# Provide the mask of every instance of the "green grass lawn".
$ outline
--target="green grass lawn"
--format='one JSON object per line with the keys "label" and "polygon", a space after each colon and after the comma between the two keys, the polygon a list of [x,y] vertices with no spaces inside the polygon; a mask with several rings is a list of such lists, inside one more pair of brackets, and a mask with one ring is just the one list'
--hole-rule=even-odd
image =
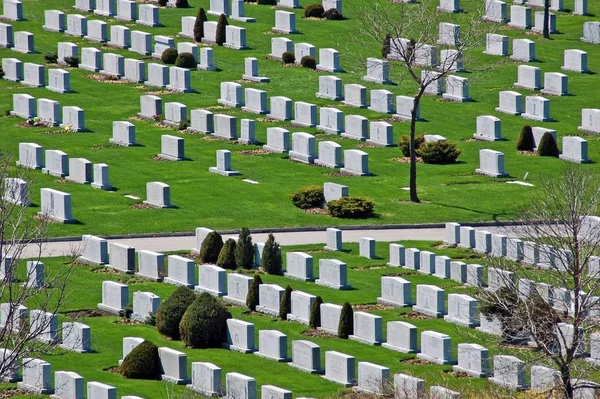
{"label": "green grass lawn", "polygon": [[[122,319],[112,316],[84,318],[79,320],[92,328],[92,354],[81,354],[56,352],[43,357],[52,364],[53,370],[72,370],[83,376],[86,382],[97,380],[117,387],[119,395],[137,395],[147,398],[167,397],[167,391],[183,392],[183,388],[156,381],[127,380],[109,371],[122,357],[122,338],[133,336],[151,340],[157,344],[185,352],[188,356],[188,369],[191,374],[191,363],[197,361],[212,362],[223,369],[223,374],[233,371],[255,377],[259,386],[266,384],[278,386],[293,391],[295,396],[325,398],[344,392],[344,389],[315,375],[309,375],[294,369],[285,364],[221,349],[202,350],[185,348],[181,342],[168,340],[158,334],[154,326],[117,323]],[[339,291],[278,276],[262,275],[263,282],[279,284],[284,287],[288,284],[298,290],[322,296],[324,302],[342,304],[347,301],[383,318],[385,334],[387,321],[406,321],[417,326],[419,342],[421,332],[427,330],[442,332],[452,337],[452,354],[456,360],[458,343],[478,343],[489,349],[490,355],[513,354],[524,360],[534,359],[540,355],[534,351],[500,346],[494,337],[437,319],[411,317],[411,308],[370,307],[380,295],[380,276],[385,275],[399,275],[412,282],[413,302],[417,284],[432,284],[444,288],[447,293],[478,294],[475,288],[463,286],[456,282],[401,269],[386,267],[388,244],[377,243],[377,255],[382,259],[372,260],[359,258],[357,244],[347,244],[348,252],[321,252],[321,245],[283,247],[283,252],[304,251],[313,254],[316,263],[320,258],[330,257],[343,260],[349,265],[348,278],[354,289],[347,291]],[[333,350],[354,356],[357,362],[366,361],[389,367],[392,373],[406,373],[425,379],[428,385],[441,385],[463,392],[466,397],[474,397],[491,389],[485,379],[460,378],[450,373],[452,366],[410,364],[415,355],[406,355],[378,347],[338,338],[306,335],[307,327],[298,323],[281,321],[268,316],[247,313],[243,307],[229,307],[233,317],[256,324],[256,345],[258,345],[258,331],[264,329],[277,329],[288,336],[288,353],[290,357],[292,340],[307,339],[320,345],[322,362],[326,351]],[[68,312],[96,309],[97,303],[101,302],[101,281],[116,280],[129,284],[130,301],[135,291],[151,291],[164,299],[176,289],[171,285],[145,281],[125,275],[99,273],[100,268],[77,266],[70,282],[67,302],[61,311],[61,319],[65,319]],[[483,261],[481,256],[464,249],[438,247],[440,242],[426,242],[406,241],[404,246],[433,251],[437,254],[472,263]],[[66,257],[44,259],[49,275],[65,267]],[[600,379],[600,373],[596,370],[591,377]],[[36,304],[30,304],[29,308],[34,309]]]}
{"label": "green grass lawn", "polygon": [[[335,140],[345,149],[359,148],[369,153],[370,168],[375,176],[363,178],[329,176],[331,170],[294,163],[279,155],[239,155],[238,150],[258,147],[208,140],[201,135],[182,135],[170,129],[153,126],[153,122],[136,120],[138,147],[122,148],[109,146],[113,121],[131,119],[139,110],[139,96],[151,90],[138,84],[116,85],[92,80],[89,72],[70,68],[73,94],[58,94],[42,88],[32,89],[13,82],[0,81],[0,112],[12,110],[12,95],[19,92],[60,101],[62,106],[74,105],[84,109],[90,133],[46,134],[56,129],[20,127],[21,119],[0,116],[0,152],[16,160],[19,142],[35,142],[47,149],[60,149],[75,157],[87,158],[94,163],[107,163],[110,167],[110,181],[117,191],[105,192],[75,184],[61,184],[53,177],[35,171],[30,192],[34,205],[29,211],[32,216],[39,211],[41,187],[52,187],[72,194],[73,214],[80,224],[51,226],[50,235],[66,235],[190,231],[200,224],[216,228],[299,226],[497,220],[511,219],[537,188],[505,184],[506,179],[493,179],[474,175],[480,149],[491,148],[504,152],[506,167],[512,179],[522,179],[528,173],[527,180],[536,185],[565,164],[557,159],[517,155],[514,142],[525,121],[520,117],[497,114],[498,90],[513,90],[518,62],[506,61],[493,70],[482,70],[482,66],[498,59],[481,53],[482,47],[467,55],[466,66],[470,71],[461,75],[469,78],[472,103],[444,103],[438,98],[424,98],[420,114],[427,121],[417,123],[418,132],[441,134],[458,143],[462,153],[455,165],[419,165],[419,191],[423,204],[408,203],[408,165],[394,162],[401,155],[397,148],[361,148],[358,142],[333,135],[319,135],[316,140]],[[193,94],[161,94],[164,102],[180,101],[191,109],[217,106],[220,81],[239,81],[244,71],[244,57],[254,56],[259,59],[260,75],[270,77],[271,83],[243,83],[243,87],[255,87],[268,91],[269,96],[283,96],[324,106],[340,107],[347,114],[359,114],[374,120],[386,118],[382,114],[344,107],[340,103],[316,98],[320,73],[300,68],[284,68],[280,63],[266,60],[273,35],[264,33],[274,25],[274,8],[247,4],[246,14],[257,19],[256,23],[231,22],[247,29],[249,50],[243,52],[214,46],[216,72],[194,71],[192,75]],[[308,42],[319,48],[332,47],[340,50],[343,84],[360,83],[369,89],[384,88],[398,95],[414,95],[416,88],[394,67],[391,78],[401,84],[381,86],[363,82],[365,56],[380,57],[380,45],[360,46],[353,38],[358,30],[361,0],[345,0],[343,21],[303,20],[301,10],[295,10],[299,35],[288,35],[295,43]],[[307,214],[293,207],[288,197],[296,188],[329,181],[349,185],[351,195],[371,197],[376,203],[377,217],[363,220],[334,219],[323,215]],[[499,32],[514,38],[527,38],[536,41],[537,65],[545,72],[560,72],[564,50],[574,48],[589,52],[589,69],[594,72],[600,71],[597,46],[580,42],[583,22],[595,19],[558,12],[557,25],[560,32],[549,41],[520,30],[503,30]],[[56,52],[58,41],[72,41],[83,47],[100,45],[60,34],[42,31],[44,9],[58,9],[71,14],[74,0],[24,0],[26,21],[13,23],[14,31],[27,30],[35,34],[35,45],[39,54],[25,55],[0,48],[1,57],[15,57],[25,62],[44,63],[43,53]],[[532,124],[557,130],[559,137],[576,133],[580,122],[580,109],[596,106],[594,94],[600,87],[598,75],[568,73],[570,97],[551,98],[551,115],[557,122]],[[89,15],[89,19],[99,19],[155,34],[175,36],[181,30],[180,17],[195,15],[199,7],[208,8],[209,0],[192,0],[190,9],[160,9],[160,18],[165,27],[149,28]],[[132,207],[137,201],[123,197],[128,194],[145,199],[145,184],[150,181],[161,181],[170,185],[172,201],[178,208],[165,210],[139,209]],[[474,133],[476,116],[489,114],[501,117],[504,141],[492,143],[464,141]],[[186,155],[190,160],[182,162],[159,162],[152,159],[160,150],[161,134],[174,134],[185,138]],[[208,168],[215,165],[215,152],[219,148],[233,151],[233,168],[243,174],[239,177],[225,178],[208,172]],[[282,126],[291,130],[315,133],[315,129],[292,128],[289,124],[258,121],[257,139],[265,143],[267,126]],[[590,159],[600,159],[600,145],[596,137],[589,136]],[[257,118],[238,109],[213,108],[213,112],[222,112],[242,118]],[[393,123],[395,140],[408,133],[408,123]],[[130,58],[145,59],[133,53],[105,48],[101,51],[118,53]],[[600,4],[591,3],[589,12],[600,16]],[[467,11],[480,0],[462,1]],[[461,23],[468,14],[447,17]],[[244,178],[259,181],[258,185],[242,182]],[[573,0],[565,0],[565,8],[572,8]],[[597,170],[597,163],[583,168]],[[302,0],[305,7],[312,0]]]}

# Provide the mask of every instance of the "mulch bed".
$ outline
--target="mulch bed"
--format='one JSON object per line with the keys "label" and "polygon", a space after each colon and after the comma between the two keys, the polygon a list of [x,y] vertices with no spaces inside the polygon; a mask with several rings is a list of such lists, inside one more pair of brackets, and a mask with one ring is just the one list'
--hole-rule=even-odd
{"label": "mulch bed", "polygon": [[334,338],[334,336],[322,331],[319,331],[315,329],[309,329],[304,331],[300,334],[303,336],[309,337],[326,338]]}
{"label": "mulch bed", "polygon": [[[147,95],[153,95],[158,96],[163,95],[174,94],[175,92],[167,90],[160,90],[156,91],[148,91],[144,93]],[[146,85],[145,87],[147,87]]]}
{"label": "mulch bed", "polygon": [[86,76],[88,77],[88,78],[96,81],[119,85],[130,83],[113,76],[98,74],[91,74]]}
{"label": "mulch bed", "polygon": [[28,397],[32,394],[31,393],[22,389],[16,388],[9,388],[1,390],[0,391],[0,399],[15,397],[21,396],[24,397]]}
{"label": "mulch bed", "polygon": [[76,319],[87,318],[99,317],[111,315],[109,313],[98,310],[83,310],[79,311],[75,311],[66,313],[65,316]]}
{"label": "mulch bed", "polygon": [[409,358],[411,359],[406,359],[401,361],[401,363],[415,365],[428,365],[433,364],[430,362],[422,359],[416,358]]}
{"label": "mulch bed", "polygon": [[58,184],[68,184],[73,183],[65,179],[57,179],[55,182]]}
{"label": "mulch bed", "polygon": [[464,372],[458,371],[458,372],[451,370],[444,370],[444,373],[450,375],[452,375],[457,378],[472,378],[470,375]]}
{"label": "mulch bed", "polygon": [[270,154],[270,152],[266,150],[262,149],[254,149],[250,150],[244,150],[236,151],[235,153],[239,155],[265,155]]}
{"label": "mulch bed", "polygon": [[519,155],[532,156],[539,156],[539,154],[535,151],[519,151],[517,152]]}
{"label": "mulch bed", "polygon": [[404,318],[419,320],[425,320],[432,319],[432,318],[426,315],[416,312],[411,312],[400,315]]}
{"label": "mulch bed", "polygon": [[373,144],[367,143],[360,143],[356,145],[356,147],[361,148],[376,148],[380,146],[378,146]]}
{"label": "mulch bed", "polygon": [[302,211],[307,214],[320,215],[328,215],[328,211],[326,209],[320,208],[310,208],[308,209],[303,209]]}
{"label": "mulch bed", "polygon": [[119,319],[114,321],[113,323],[117,324],[134,325],[143,325],[144,323],[137,321],[125,318],[121,318]]}
{"label": "mulch bed", "polygon": [[[410,164],[410,157],[402,157],[400,158],[392,158],[392,161],[397,163],[404,164]],[[423,163],[423,161],[421,157],[417,157],[416,162],[419,163]]]}
{"label": "mulch bed", "polygon": [[393,307],[381,304],[364,304],[360,305],[361,304],[352,306],[353,310],[358,311],[362,311],[381,310],[386,310],[393,309]]}
{"label": "mulch bed", "polygon": [[99,267],[95,269],[94,268],[91,272],[93,273],[102,274],[121,274],[121,272],[115,269],[106,267]]}
{"label": "mulch bed", "polygon": [[360,177],[349,173],[341,172],[332,172],[325,174],[330,177]]}
{"label": "mulch bed", "polygon": [[136,209],[153,209],[154,207],[148,204],[142,203],[131,204],[130,206]]}
{"label": "mulch bed", "polygon": [[62,129],[64,130],[46,131],[38,133],[41,135],[52,135],[69,134],[74,133],[74,132],[66,130]]}

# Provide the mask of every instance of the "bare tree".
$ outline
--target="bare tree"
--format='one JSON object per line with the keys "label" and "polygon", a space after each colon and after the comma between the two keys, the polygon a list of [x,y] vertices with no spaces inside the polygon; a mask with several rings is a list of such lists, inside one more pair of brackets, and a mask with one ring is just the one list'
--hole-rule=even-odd
{"label": "bare tree", "polygon": [[[33,266],[40,264],[42,249],[46,238],[49,221],[44,217],[33,217],[28,208],[29,204],[27,186],[30,182],[30,169],[12,167],[9,159],[0,153],[0,380],[10,380],[17,370],[23,359],[38,357],[56,348],[59,342],[60,329],[57,325],[57,314],[64,304],[68,294],[67,287],[73,269],[72,262],[57,270],[50,271],[34,267],[25,267],[26,259]],[[35,255],[31,256],[31,248],[35,248]]]}
{"label": "bare tree", "polygon": [[[362,7],[356,12],[360,20],[360,30],[354,39],[364,48],[370,48],[374,45],[383,43],[382,56],[394,61],[392,67],[401,71],[400,81],[406,78],[414,84],[415,92],[410,122],[410,201],[420,202],[417,192],[417,158],[415,142],[416,128],[421,98],[428,93],[430,86],[440,84],[446,76],[460,70],[462,65],[467,63],[470,52],[485,46],[487,35],[496,31],[499,24],[485,22],[485,14],[489,5],[487,1],[474,2],[475,7],[467,13],[447,13],[439,11],[435,6],[440,4],[434,0],[420,0],[419,3],[391,2],[362,2]],[[460,33],[453,36],[441,33],[441,24],[445,22],[460,24]],[[486,66],[472,65],[472,70],[493,68],[497,61]],[[438,60],[438,49],[442,57]]]}
{"label": "bare tree", "polygon": [[[518,263],[509,261],[505,258],[490,258],[487,266],[502,270],[494,270],[494,287],[499,289],[486,291],[482,297],[482,313],[492,314],[500,321],[505,340],[517,339],[530,341],[536,349],[531,360],[552,365],[558,372],[555,386],[551,390],[567,398],[573,398],[577,390],[596,387],[587,380],[594,366],[581,359],[585,351],[587,334],[600,329],[600,266],[598,255],[600,247],[600,218],[596,217],[600,200],[600,180],[598,175],[575,166],[567,166],[562,174],[555,173],[542,181],[541,186],[521,216],[519,230],[528,242],[524,242],[523,260]],[[517,244],[510,240],[509,247]],[[508,251],[513,251],[518,247],[511,247]]]}

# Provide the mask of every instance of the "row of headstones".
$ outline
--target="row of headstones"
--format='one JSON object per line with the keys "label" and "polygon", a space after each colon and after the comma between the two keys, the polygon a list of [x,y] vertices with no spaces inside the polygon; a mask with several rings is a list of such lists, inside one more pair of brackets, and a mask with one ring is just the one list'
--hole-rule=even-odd
{"label": "row of headstones", "polygon": [[[310,56],[315,57],[316,51],[315,46],[308,43],[299,43],[294,46],[293,41],[287,38],[281,37],[271,38],[271,47],[270,58],[277,60],[282,60],[283,53],[288,52],[295,53],[296,62],[299,64],[303,56]],[[319,53],[318,63],[316,67],[317,70],[331,72],[342,72],[343,70],[340,66],[340,55],[338,51],[332,48],[319,49]]]}
{"label": "row of headstones", "polygon": [[10,48],[14,51],[26,54],[34,53],[36,52],[34,42],[34,34],[26,31],[21,31],[13,32],[13,28],[11,24],[0,23],[0,48]]}
{"label": "row of headstones", "polygon": [[568,96],[568,76],[561,73],[544,73],[544,86],[541,85],[541,68],[527,65],[518,65],[517,81],[514,85],[515,88],[527,89],[536,91],[539,90],[544,94],[556,96]]}
{"label": "row of headstones", "polygon": [[[32,119],[39,118],[39,122],[45,125],[52,126],[58,126],[73,132],[83,132],[87,131],[85,124],[85,113],[83,109],[75,106],[62,106],[62,118],[60,111],[60,102],[48,99],[38,99],[36,104],[36,98],[27,94],[13,94],[13,108],[10,114],[25,119]],[[39,157],[35,157],[30,160],[31,162],[38,161]],[[21,157],[21,161],[27,161]],[[41,165],[38,162],[37,166]]]}
{"label": "row of headstones", "polygon": [[[445,49],[440,51],[438,61],[438,50],[436,46],[423,43],[417,43],[413,45],[409,39],[403,38],[391,38],[389,53],[385,56],[389,60],[404,61],[410,58],[416,67],[440,67],[447,71],[465,71],[462,62],[462,55],[458,50],[450,49]],[[457,42],[460,37],[452,36]],[[460,28],[459,24],[454,26]]]}
{"label": "row of headstones", "polygon": [[72,93],[70,81],[70,73],[62,69],[49,69],[47,74],[48,78],[46,81],[46,66],[33,63],[22,63],[19,59],[13,58],[2,58],[2,67],[5,72],[4,79],[11,81],[19,82],[23,85],[36,88],[40,87],[44,87],[49,90],[59,93]]}
{"label": "row of headstones", "polygon": [[[505,2],[497,0],[486,0],[486,14],[483,20],[492,22],[505,23],[508,21],[507,14],[507,5]],[[574,15],[587,15],[587,0],[574,0],[574,7],[572,11]],[[515,0],[512,4],[526,4],[530,7],[545,7],[545,0]],[[554,11],[566,11],[564,4],[564,0],[551,0],[549,10]],[[517,13],[522,13],[524,12],[518,9]],[[522,18],[521,14],[519,17]]]}
{"label": "row of headstones", "polygon": [[[66,322],[62,323],[61,335],[59,334],[58,319],[58,315],[53,313],[42,310],[33,310],[29,311],[26,306],[7,303],[0,303],[0,328],[10,333],[22,333],[30,335],[32,339],[43,343],[52,345],[57,344],[62,348],[71,351],[86,353],[91,351],[91,330],[89,326],[78,322]],[[22,330],[26,327],[30,332]],[[41,268],[43,271],[43,264]]]}

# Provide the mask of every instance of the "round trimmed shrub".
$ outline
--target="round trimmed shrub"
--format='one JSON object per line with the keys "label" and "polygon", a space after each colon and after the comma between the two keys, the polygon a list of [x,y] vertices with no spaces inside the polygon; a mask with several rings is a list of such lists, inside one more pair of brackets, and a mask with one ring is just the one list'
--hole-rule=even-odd
{"label": "round trimmed shrub", "polygon": [[[399,148],[401,151],[404,157],[410,157],[410,136],[401,136],[399,143]],[[425,142],[424,135],[416,135],[415,138],[415,149],[417,153],[421,145]]]}
{"label": "round trimmed shrub", "polygon": [[174,64],[178,67],[192,69],[197,67],[197,63],[195,58],[192,53],[186,52],[178,54],[178,55]]}
{"label": "round trimmed shrub", "polygon": [[221,46],[225,43],[226,39],[226,27],[228,26],[228,22],[227,17],[223,14],[222,13],[219,17],[217,24],[215,41],[217,45]]}
{"label": "round trimmed shrub", "polygon": [[343,20],[343,16],[337,8],[331,8],[323,13],[323,17],[324,17],[328,20]]}
{"label": "round trimmed shrub", "polygon": [[282,258],[279,244],[275,240],[273,234],[269,234],[268,238],[265,244],[262,255],[261,263],[261,267],[267,274],[276,275],[282,275]]}
{"label": "round trimmed shrub", "polygon": [[206,237],[202,243],[199,255],[199,258],[202,263],[206,263],[215,264],[218,260],[221,250],[223,246],[223,241],[221,235],[215,231],[211,231]]}
{"label": "round trimmed shrub", "polygon": [[345,302],[342,308],[338,328],[338,337],[344,339],[348,339],[349,336],[353,334],[354,329],[353,318],[353,310],[351,306],[348,302]]}
{"label": "round trimmed shrub", "polygon": [[204,9],[205,8],[200,8],[198,14],[197,14],[194,26],[194,40],[197,42],[201,42],[201,40],[204,36],[204,22],[208,21],[206,13]]}
{"label": "round trimmed shrub", "polygon": [[321,317],[320,306],[323,302],[322,298],[319,296],[317,296],[311,307],[309,323],[309,327],[315,329],[321,326]]}
{"label": "round trimmed shrub", "polygon": [[150,380],[160,378],[161,370],[160,361],[158,353],[158,347],[151,341],[146,340],[134,348],[124,359],[118,370],[118,372],[128,379],[145,379]]}
{"label": "round trimmed shrub", "polygon": [[176,0],[176,8],[189,8],[189,5],[188,0]]}
{"label": "round trimmed shrub", "polygon": [[235,257],[236,249],[236,241],[230,237],[224,244],[220,252],[217,262],[216,261],[217,266],[228,269],[236,269],[236,261]]}
{"label": "round trimmed shrub", "polygon": [[251,311],[255,311],[258,304],[259,296],[259,287],[261,283],[262,285],[262,280],[259,274],[255,274],[247,295],[246,300],[246,305]]}
{"label": "round trimmed shrub", "polygon": [[310,185],[312,186],[306,186],[299,189],[291,194],[290,197],[293,203],[297,208],[304,209],[317,208],[322,206],[324,199],[324,194],[322,186]]}
{"label": "round trimmed shrub", "polygon": [[254,247],[250,233],[249,229],[245,227],[241,229],[236,246],[235,253],[235,260],[237,266],[247,270],[251,269],[254,265]]}
{"label": "round trimmed shrub", "polygon": [[533,151],[535,146],[533,133],[531,125],[526,125],[522,128],[517,140],[516,147],[518,151]]}
{"label": "round trimmed shrub", "polygon": [[455,163],[461,152],[457,147],[457,145],[446,140],[446,141],[427,142],[420,145],[416,152],[418,156],[422,158],[424,163],[433,164],[448,164]]}
{"label": "round trimmed shrub", "polygon": [[322,18],[324,13],[324,9],[322,5],[323,4],[316,3],[312,4],[308,5],[305,9],[304,16],[306,18]]}
{"label": "round trimmed shrub", "polygon": [[166,64],[171,65],[175,64],[175,61],[176,63],[178,57],[178,53],[176,49],[174,48],[170,48],[165,50],[164,50],[161,56],[161,61]]}
{"label": "round trimmed shrub", "polygon": [[387,33],[383,41],[381,51],[381,55],[383,59],[386,59],[389,54],[390,54],[391,50],[391,35]]}
{"label": "round trimmed shrub", "polygon": [[541,156],[558,157],[560,153],[555,139],[553,135],[546,131],[542,137],[538,146],[537,152]]}
{"label": "round trimmed shrub", "polygon": [[316,69],[316,65],[317,65],[315,58],[312,56],[306,55],[302,57],[300,63],[302,67],[313,69],[313,70]]}
{"label": "round trimmed shrub", "polygon": [[333,217],[342,218],[368,218],[373,216],[374,212],[375,203],[370,199],[362,197],[343,197],[337,200],[329,201],[327,204],[328,213]]}
{"label": "round trimmed shrub", "polygon": [[292,312],[291,311],[291,294],[293,290],[290,285],[286,285],[288,286],[286,287],[280,303],[279,314],[279,318],[282,320],[287,320],[287,315]]}
{"label": "round trimmed shrub", "polygon": [[232,316],[222,303],[214,297],[208,293],[204,292],[198,296],[185,313],[180,323],[179,328],[182,341],[189,347],[196,348],[213,348],[220,347],[226,338],[227,330],[227,322]]}
{"label": "round trimmed shrub", "polygon": [[285,51],[282,55],[282,60],[284,64],[291,64],[295,63],[295,57],[294,53]]}
{"label": "round trimmed shrub", "polygon": [[156,326],[159,333],[173,339],[179,339],[179,324],[188,307],[192,304],[196,297],[194,291],[186,287],[178,287],[164,302],[160,304],[156,314]]}

